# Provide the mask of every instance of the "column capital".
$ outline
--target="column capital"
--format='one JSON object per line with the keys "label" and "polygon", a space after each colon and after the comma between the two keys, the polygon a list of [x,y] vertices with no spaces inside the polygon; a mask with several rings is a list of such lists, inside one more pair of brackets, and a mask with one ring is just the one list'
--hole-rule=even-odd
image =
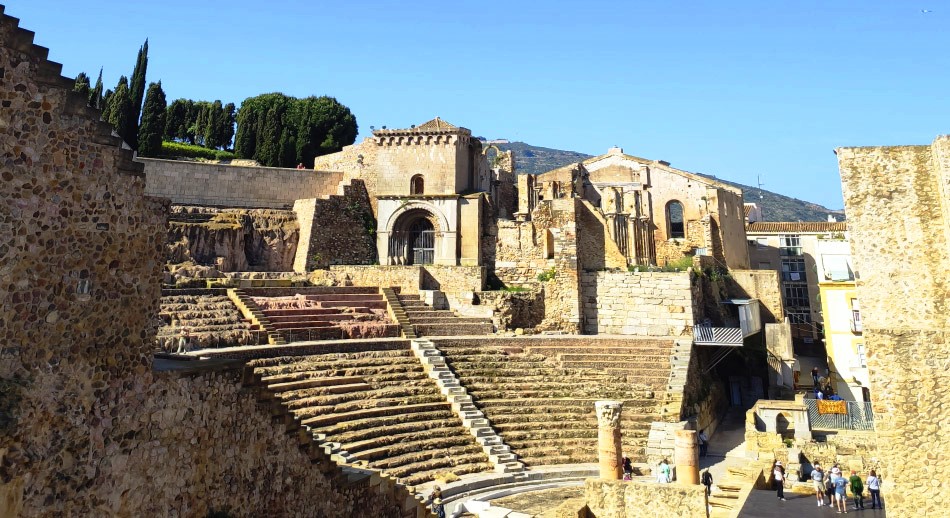
{"label": "column capital", "polygon": [[598,422],[598,426],[602,428],[614,428],[618,427],[622,409],[622,402],[618,401],[595,401],[595,406]]}

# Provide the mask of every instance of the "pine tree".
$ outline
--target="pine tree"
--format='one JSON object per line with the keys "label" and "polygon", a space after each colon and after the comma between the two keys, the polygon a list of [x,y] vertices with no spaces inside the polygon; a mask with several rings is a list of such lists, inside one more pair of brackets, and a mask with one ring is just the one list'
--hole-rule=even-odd
{"label": "pine tree", "polygon": [[107,108],[103,115],[104,119],[108,122],[113,125],[117,133],[125,142],[131,146],[129,141],[126,137],[134,126],[132,122],[132,102],[128,84],[128,80],[124,75],[120,79],[115,91],[111,94]]}
{"label": "pine tree", "polygon": [[161,154],[163,135],[166,124],[166,98],[159,81],[158,83],[150,83],[144,102],[143,110],[138,138],[139,146],[138,151],[141,156],[157,156]]}
{"label": "pine tree", "polygon": [[142,47],[140,47],[130,83],[129,85],[132,110],[131,115],[132,125],[129,129],[130,132],[126,141],[135,149],[137,148],[138,127],[145,91],[147,66],[148,62],[148,40],[146,39]]}
{"label": "pine tree", "polygon": [[73,90],[82,94],[87,97],[88,97],[90,90],[90,81],[88,76],[84,72],[80,72],[76,77],[74,86]]}
{"label": "pine tree", "polygon": [[103,109],[103,92],[102,71],[101,67],[98,78],[94,88],[90,91],[88,105],[97,109]]}

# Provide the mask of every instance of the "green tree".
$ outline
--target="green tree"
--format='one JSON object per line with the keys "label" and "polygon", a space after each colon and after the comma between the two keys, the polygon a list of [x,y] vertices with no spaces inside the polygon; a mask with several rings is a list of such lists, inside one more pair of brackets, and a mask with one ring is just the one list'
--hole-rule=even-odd
{"label": "green tree", "polygon": [[101,67],[95,86],[90,90],[88,105],[97,109],[103,109],[103,92],[102,71]]}
{"label": "green tree", "polygon": [[124,76],[121,77],[115,91],[110,95],[108,105],[103,115],[104,119],[108,122],[113,125],[117,133],[125,142],[131,146],[130,142],[126,137],[134,126],[132,119],[132,102],[128,84],[128,79]]}
{"label": "green tree", "polygon": [[73,90],[82,94],[88,98],[90,90],[90,79],[84,72],[80,72],[76,77]]}
{"label": "green tree", "polygon": [[150,83],[144,102],[143,110],[138,138],[139,148],[139,154],[143,156],[157,156],[161,153],[163,135],[166,124],[166,98],[159,81],[158,83]]}
{"label": "green tree", "polygon": [[129,129],[129,133],[128,137],[132,140],[126,140],[134,149],[137,148],[138,127],[145,93],[147,67],[148,63],[148,38],[139,49],[135,66],[133,70],[132,77],[129,85],[132,110],[131,115],[132,121],[132,125]]}
{"label": "green tree", "polygon": [[186,140],[187,131],[190,124],[189,116],[193,102],[187,99],[177,99],[167,106],[165,133],[166,140],[175,140],[182,141]]}
{"label": "green tree", "polygon": [[337,151],[354,142],[358,131],[356,120],[349,109],[331,97],[309,97],[301,100],[278,93],[271,93],[246,99],[236,114],[237,130],[235,138],[235,153],[240,157],[254,159],[266,166],[291,167],[301,162],[312,168],[314,157]]}

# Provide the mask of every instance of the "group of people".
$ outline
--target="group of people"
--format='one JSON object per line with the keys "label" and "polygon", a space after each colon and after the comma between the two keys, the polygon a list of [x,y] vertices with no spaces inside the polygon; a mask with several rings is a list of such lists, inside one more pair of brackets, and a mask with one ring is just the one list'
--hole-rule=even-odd
{"label": "group of people", "polygon": [[865,509],[864,498],[864,490],[867,486],[871,502],[871,509],[883,509],[880,497],[880,480],[877,476],[875,470],[871,470],[865,482],[861,478],[853,469],[849,478],[845,478],[838,464],[834,464],[826,473],[817,462],[813,467],[811,477],[816,493],[817,506],[826,505],[824,499],[827,494],[828,500],[827,506],[836,508],[839,513],[847,513],[847,492],[849,488],[853,498],[854,509]]}
{"label": "group of people", "polygon": [[820,376],[818,367],[812,368],[813,387],[815,399],[821,400],[825,399],[830,400],[843,400],[840,396],[835,393],[829,378]]}

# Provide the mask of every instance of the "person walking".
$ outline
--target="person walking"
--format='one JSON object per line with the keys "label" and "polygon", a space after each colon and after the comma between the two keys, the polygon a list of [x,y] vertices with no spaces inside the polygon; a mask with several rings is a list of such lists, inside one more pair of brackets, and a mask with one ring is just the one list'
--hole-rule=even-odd
{"label": "person walking", "polygon": [[622,460],[623,480],[632,480],[633,469],[631,461],[629,457],[623,456]]}
{"label": "person walking", "polygon": [[811,479],[812,479],[814,488],[816,492],[817,506],[820,507],[824,505],[825,486],[824,483],[824,473],[821,468],[820,464],[816,463],[813,467],[811,474]]}
{"label": "person walking", "polygon": [[864,486],[860,477],[857,475],[855,470],[851,470],[851,475],[849,479],[851,492],[853,497],[855,510],[864,509],[864,501],[863,494]]}
{"label": "person walking", "polygon": [[871,470],[867,479],[866,482],[867,487],[870,494],[871,504],[871,509],[883,509],[880,497],[880,480],[876,475],[875,470]]}
{"label": "person walking", "polygon": [[774,465],[773,472],[773,476],[777,491],[777,496],[780,500],[785,501],[784,492],[785,474],[785,470],[780,461],[776,461]]}
{"label": "person walking", "polygon": [[432,510],[438,518],[446,518],[446,516],[442,499],[442,494],[441,490],[439,486],[435,486],[433,491],[429,497],[429,501]]}
{"label": "person walking", "polygon": [[699,457],[706,457],[708,449],[708,437],[705,433],[703,428],[699,433],[697,437],[699,444]]}
{"label": "person walking", "polygon": [[658,475],[657,479],[659,483],[671,483],[671,472],[670,467],[666,459],[663,459],[659,465],[658,471]]}
{"label": "person walking", "polygon": [[188,352],[190,339],[190,334],[187,328],[182,327],[178,342],[178,346],[176,352],[180,354]]}
{"label": "person walking", "polygon": [[833,473],[835,492],[834,496],[838,513],[847,513],[846,498],[847,498],[846,491],[848,481],[842,475]]}
{"label": "person walking", "polygon": [[703,471],[701,478],[701,482],[705,487],[705,494],[707,498],[711,495],[711,487],[713,483],[713,477],[708,468]]}
{"label": "person walking", "polygon": [[818,388],[820,380],[819,370],[817,366],[815,366],[812,370],[813,386]]}

